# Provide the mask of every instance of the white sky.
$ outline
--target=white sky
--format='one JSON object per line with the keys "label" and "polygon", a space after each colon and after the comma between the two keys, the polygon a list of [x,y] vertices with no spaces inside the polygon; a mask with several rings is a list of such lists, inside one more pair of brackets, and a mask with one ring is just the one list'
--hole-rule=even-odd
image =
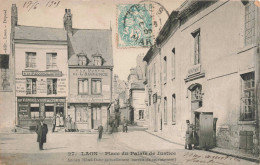
{"label": "white sky", "polygon": [[[9,44],[10,24],[10,14],[11,4],[14,3],[18,6],[18,24],[21,25],[33,26],[52,27],[63,28],[63,18],[66,7],[70,9],[73,15],[72,19],[73,23],[73,28],[86,29],[109,29],[111,21],[112,30],[114,67],[114,74],[119,75],[119,79],[126,80],[129,73],[129,69],[136,66],[136,56],[139,54],[148,52],[148,48],[131,48],[123,49],[117,48],[116,36],[117,30],[116,19],[117,14],[116,5],[119,4],[136,4],[141,1],[135,0],[61,0],[59,6],[55,8],[48,8],[45,6],[50,0],[32,0],[33,3],[38,2],[37,8],[29,11],[27,8],[23,7],[26,1],[24,0],[0,0],[0,53],[5,53],[3,49],[3,42],[5,42],[5,38],[3,40],[5,25],[7,25],[8,42]],[[175,9],[179,7],[184,0],[155,0],[165,7],[168,12],[170,13]],[[4,15],[4,10],[7,10],[7,19],[8,23],[6,24],[3,23]]]}

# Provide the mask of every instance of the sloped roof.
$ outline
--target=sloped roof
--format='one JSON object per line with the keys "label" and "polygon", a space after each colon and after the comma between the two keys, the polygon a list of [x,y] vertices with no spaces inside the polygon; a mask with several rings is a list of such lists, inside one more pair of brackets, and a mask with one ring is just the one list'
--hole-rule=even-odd
{"label": "sloped roof", "polygon": [[67,33],[64,29],[60,28],[41,27],[31,26],[23,26],[19,25],[15,27],[15,34],[14,39],[17,40],[26,40],[43,41],[67,41]]}
{"label": "sloped roof", "polygon": [[73,33],[68,35],[69,39],[69,65],[71,66],[75,65],[76,67],[78,64],[77,54],[84,53],[90,61],[91,62],[87,65],[93,65],[93,63],[92,56],[101,55],[104,61],[103,66],[113,66],[113,62],[112,41],[112,31],[107,29],[73,29]]}

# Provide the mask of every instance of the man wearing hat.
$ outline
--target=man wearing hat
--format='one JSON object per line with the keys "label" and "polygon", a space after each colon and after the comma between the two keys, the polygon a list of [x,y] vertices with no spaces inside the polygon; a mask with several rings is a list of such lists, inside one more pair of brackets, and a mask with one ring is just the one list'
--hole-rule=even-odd
{"label": "man wearing hat", "polygon": [[48,132],[48,128],[46,124],[45,124],[43,119],[41,119],[38,124],[36,128],[37,138],[37,142],[39,142],[39,149],[42,150],[43,150],[43,143],[46,143],[46,136]]}

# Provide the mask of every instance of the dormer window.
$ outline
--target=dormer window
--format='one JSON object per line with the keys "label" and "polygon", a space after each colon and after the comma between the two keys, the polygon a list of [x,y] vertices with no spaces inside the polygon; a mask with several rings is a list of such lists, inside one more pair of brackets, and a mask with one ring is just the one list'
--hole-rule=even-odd
{"label": "dormer window", "polygon": [[87,60],[86,56],[78,56],[78,65],[83,66],[81,65],[86,65],[87,64]]}
{"label": "dormer window", "polygon": [[101,66],[102,64],[102,58],[100,56],[96,56],[92,58],[94,58],[94,65],[97,66]]}
{"label": "dormer window", "polygon": [[87,59],[87,54],[82,51],[80,52],[82,53],[77,54],[78,58],[78,65],[80,66],[84,66],[88,65],[89,61],[88,57]]}

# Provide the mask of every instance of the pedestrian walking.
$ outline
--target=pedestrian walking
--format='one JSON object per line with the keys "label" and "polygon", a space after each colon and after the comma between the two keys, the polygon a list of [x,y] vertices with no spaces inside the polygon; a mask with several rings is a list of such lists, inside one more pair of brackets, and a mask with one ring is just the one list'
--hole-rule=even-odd
{"label": "pedestrian walking", "polygon": [[189,120],[186,120],[187,126],[185,140],[185,149],[191,150],[192,149],[193,137],[193,128],[192,123],[191,125]]}
{"label": "pedestrian walking", "polygon": [[126,132],[127,134],[128,126],[127,128],[128,124],[127,121],[124,116],[123,125],[123,132]]}
{"label": "pedestrian walking", "polygon": [[37,137],[37,141],[39,144],[39,149],[42,150],[43,150],[43,143],[46,143],[46,136],[48,132],[48,128],[47,125],[42,121],[44,120],[40,120],[36,128]]}
{"label": "pedestrian walking", "polygon": [[72,132],[72,117],[71,119],[70,115],[68,115],[66,124],[67,128],[68,133],[69,132]]}
{"label": "pedestrian walking", "polygon": [[56,124],[56,118],[57,117],[53,116],[52,120],[52,124],[53,128],[52,126],[52,132],[56,131],[55,130]]}
{"label": "pedestrian walking", "polygon": [[98,139],[101,140],[103,132],[103,126],[101,124],[98,128],[98,130],[99,134]]}

